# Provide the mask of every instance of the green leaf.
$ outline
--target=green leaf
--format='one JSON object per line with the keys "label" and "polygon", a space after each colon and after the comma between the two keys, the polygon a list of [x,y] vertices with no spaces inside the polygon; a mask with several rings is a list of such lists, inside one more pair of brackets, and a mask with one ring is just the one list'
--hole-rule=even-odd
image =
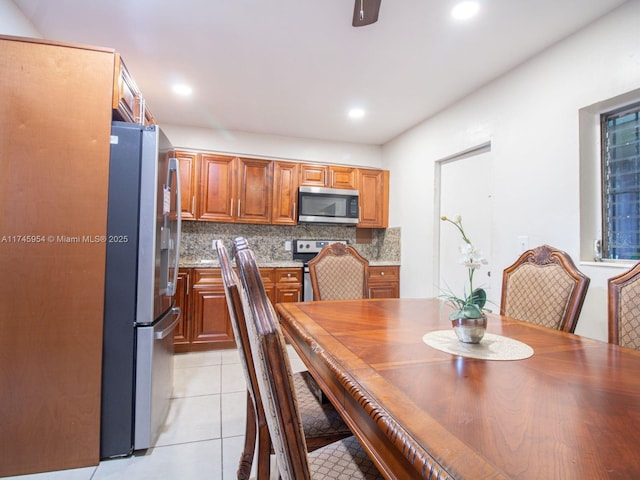
{"label": "green leaf", "polygon": [[463,316],[466,318],[478,318],[482,316],[482,312],[481,308],[474,304],[467,304],[462,311]]}
{"label": "green leaf", "polygon": [[487,300],[487,296],[485,290],[480,288],[474,290],[472,294],[467,298],[466,303],[476,305],[481,309],[485,304]]}

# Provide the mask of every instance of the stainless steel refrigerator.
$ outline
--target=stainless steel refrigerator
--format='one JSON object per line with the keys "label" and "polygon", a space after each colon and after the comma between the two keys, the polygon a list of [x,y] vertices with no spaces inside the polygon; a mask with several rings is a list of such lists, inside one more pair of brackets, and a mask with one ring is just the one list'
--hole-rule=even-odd
{"label": "stainless steel refrigerator", "polygon": [[178,162],[169,156],[170,143],[158,126],[145,126],[131,123],[113,122],[111,136],[107,238],[95,240],[107,243],[104,324],[100,457],[105,458],[129,455],[134,451],[154,446],[168,411],[173,381],[173,332],[181,315],[174,298],[177,278],[181,220]]}

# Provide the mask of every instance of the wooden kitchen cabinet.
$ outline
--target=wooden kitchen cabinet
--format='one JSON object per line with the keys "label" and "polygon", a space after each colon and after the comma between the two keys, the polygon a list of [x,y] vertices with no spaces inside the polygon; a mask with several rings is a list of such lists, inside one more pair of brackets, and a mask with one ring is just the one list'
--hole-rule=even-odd
{"label": "wooden kitchen cabinet", "polygon": [[328,165],[314,164],[300,164],[299,186],[308,186],[327,187],[329,180],[329,169]]}
{"label": "wooden kitchen cabinet", "polygon": [[141,91],[140,91],[125,65],[120,55],[115,52],[115,63],[113,89],[113,109],[115,118],[122,121],[129,122],[138,123],[146,125],[155,125],[156,121],[147,106]]}
{"label": "wooden kitchen cabinet", "polygon": [[191,269],[183,269],[179,269],[175,295],[176,305],[181,311],[181,317],[177,326],[174,332],[174,343],[176,346],[176,352],[178,349],[178,345],[185,345],[189,343],[191,335],[190,335],[188,318],[190,314],[189,301],[191,297],[190,292]]}
{"label": "wooden kitchen cabinet", "polygon": [[267,224],[271,223],[273,162],[269,160],[245,158],[237,158],[238,182],[238,203],[236,207],[237,213],[235,220],[242,223],[252,223]]}
{"label": "wooden kitchen cabinet", "polygon": [[2,235],[7,236],[0,250],[0,270],[3,280],[0,290],[0,417],[0,478],[98,465],[100,449],[101,386],[106,246],[105,242],[84,242],[71,245],[53,240],[59,236],[86,234],[92,236],[106,236],[114,69],[114,50],[14,37],[0,37],[0,90],[4,93],[0,115],[0,150]]}
{"label": "wooden kitchen cabinet", "polygon": [[333,165],[311,164],[300,164],[299,186],[313,186],[346,189],[358,189],[357,176],[357,169],[352,167]]}
{"label": "wooden kitchen cabinet", "polygon": [[297,196],[299,176],[299,164],[294,162],[273,161],[273,194],[271,223],[278,225],[297,225]]}
{"label": "wooden kitchen cabinet", "polygon": [[179,166],[180,178],[181,210],[182,220],[195,220],[197,217],[196,207],[197,191],[198,169],[197,160],[197,153],[193,152],[177,150],[172,153],[178,161]]}
{"label": "wooden kitchen cabinet", "polygon": [[358,184],[357,169],[352,167],[336,166],[329,166],[329,178],[330,180],[328,186],[332,188],[345,189],[358,189]]}
{"label": "wooden kitchen cabinet", "polygon": [[261,159],[252,159],[210,154],[200,154],[199,161],[198,202],[196,207],[197,219],[207,221],[269,224],[271,220],[272,165],[272,161]]}
{"label": "wooden kitchen cabinet", "polygon": [[[233,330],[226,300],[222,275],[220,268],[192,269],[180,269],[176,299],[180,308],[184,305],[183,316],[176,330],[174,341],[176,353],[218,349],[235,348]],[[262,267],[260,271],[266,294],[272,303],[298,301],[302,300],[302,268],[280,268]]]}
{"label": "wooden kitchen cabinet", "polygon": [[302,268],[277,268],[275,271],[276,280],[275,299],[272,303],[277,303],[298,302],[302,301]]}
{"label": "wooden kitchen cabinet", "polygon": [[388,228],[389,199],[389,170],[362,169],[358,169],[359,210],[360,208],[358,228]]}
{"label": "wooden kitchen cabinet", "polygon": [[371,298],[399,298],[400,287],[399,280],[399,266],[369,266],[369,274],[368,278],[369,296]]}
{"label": "wooden kitchen cabinet", "polygon": [[197,219],[221,222],[233,222],[235,212],[233,203],[237,197],[237,184],[235,166],[236,157],[210,154],[201,154],[199,158],[199,173],[197,213]]}
{"label": "wooden kitchen cabinet", "polygon": [[211,269],[194,269],[194,275],[192,293],[191,338],[189,344],[189,351],[204,350],[215,348],[235,348],[235,343],[224,288],[221,271],[218,267]]}

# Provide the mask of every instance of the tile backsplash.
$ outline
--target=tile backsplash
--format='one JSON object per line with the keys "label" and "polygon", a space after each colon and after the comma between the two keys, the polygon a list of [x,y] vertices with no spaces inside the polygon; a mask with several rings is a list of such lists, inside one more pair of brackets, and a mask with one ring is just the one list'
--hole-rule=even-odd
{"label": "tile backsplash", "polygon": [[346,240],[357,249],[359,253],[370,261],[400,262],[400,227],[384,229],[373,229],[371,244],[356,243],[356,229],[352,227],[312,225],[280,226],[240,224],[188,221],[183,221],[182,229],[180,260],[183,264],[196,263],[202,260],[218,260],[211,243],[220,238],[230,250],[234,238],[242,236],[246,238],[259,262],[283,262],[292,260],[292,251],[285,251],[285,241],[291,241],[295,239],[335,239]]}

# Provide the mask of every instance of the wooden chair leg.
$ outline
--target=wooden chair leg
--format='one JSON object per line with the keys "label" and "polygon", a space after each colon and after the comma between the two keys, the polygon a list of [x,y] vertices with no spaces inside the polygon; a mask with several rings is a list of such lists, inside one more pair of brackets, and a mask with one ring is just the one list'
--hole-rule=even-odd
{"label": "wooden chair leg", "polygon": [[251,470],[255,451],[257,427],[256,415],[252,399],[248,391],[247,392],[247,404],[244,448],[241,455],[237,473],[238,480],[249,480],[251,475]]}

